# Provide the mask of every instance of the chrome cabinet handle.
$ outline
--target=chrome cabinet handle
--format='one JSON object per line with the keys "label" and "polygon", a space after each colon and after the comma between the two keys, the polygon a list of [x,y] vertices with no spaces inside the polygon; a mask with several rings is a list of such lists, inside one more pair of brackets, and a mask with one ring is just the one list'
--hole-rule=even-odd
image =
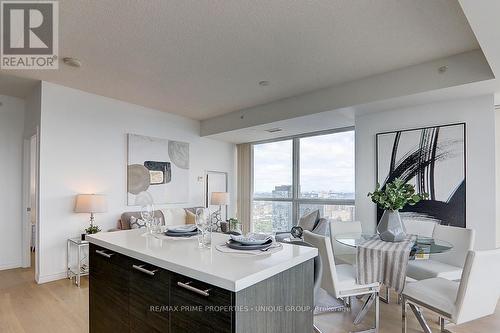
{"label": "chrome cabinet handle", "polygon": [[134,269],[146,274],[151,275],[149,276],[154,276],[158,269],[150,270],[148,270],[144,268],[143,269],[144,265],[132,265],[132,266]]}
{"label": "chrome cabinet handle", "polygon": [[183,288],[191,291],[206,297],[207,297],[211,295],[208,293],[211,289],[202,290],[194,287],[191,285],[192,281],[190,281],[185,283],[179,282],[177,282],[177,285]]}
{"label": "chrome cabinet handle", "polygon": [[112,253],[109,254],[104,252],[103,250],[96,250],[95,252],[107,258],[111,258],[111,256],[115,255]]}

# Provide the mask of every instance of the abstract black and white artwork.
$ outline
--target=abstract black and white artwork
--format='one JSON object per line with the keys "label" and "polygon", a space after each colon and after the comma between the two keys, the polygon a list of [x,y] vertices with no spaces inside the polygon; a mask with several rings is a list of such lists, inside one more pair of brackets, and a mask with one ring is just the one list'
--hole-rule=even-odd
{"label": "abstract black and white artwork", "polygon": [[[397,178],[414,185],[417,192],[422,193],[428,193],[429,197],[413,206],[407,205],[401,212],[402,219],[423,220],[431,220],[441,224],[462,227],[466,226],[465,130],[465,123],[382,133],[376,134],[377,148],[377,181],[381,187]],[[383,211],[377,208],[377,221],[379,221]]]}
{"label": "abstract black and white artwork", "polygon": [[189,201],[189,143],[132,134],[128,134],[127,193],[128,205],[135,206],[141,206],[150,203],[156,204],[185,203]]}

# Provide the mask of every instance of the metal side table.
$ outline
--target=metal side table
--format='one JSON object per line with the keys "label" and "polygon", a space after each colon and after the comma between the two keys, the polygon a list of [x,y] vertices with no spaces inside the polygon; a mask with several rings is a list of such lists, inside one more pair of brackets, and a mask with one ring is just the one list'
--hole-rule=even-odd
{"label": "metal side table", "polygon": [[72,238],[67,240],[67,278],[70,279],[75,278],[75,284],[80,288],[80,284],[81,276],[89,275],[89,242],[78,238]]}

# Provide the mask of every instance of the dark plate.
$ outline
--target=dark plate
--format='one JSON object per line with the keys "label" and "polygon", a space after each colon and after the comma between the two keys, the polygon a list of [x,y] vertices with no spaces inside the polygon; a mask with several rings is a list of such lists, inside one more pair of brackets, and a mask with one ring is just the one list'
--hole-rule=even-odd
{"label": "dark plate", "polygon": [[231,239],[226,242],[227,247],[237,250],[256,250],[265,249],[272,245],[273,241],[271,238],[268,242],[267,242],[263,244],[253,245],[244,245]]}
{"label": "dark plate", "polygon": [[173,237],[191,237],[199,234],[198,233],[197,229],[196,231],[190,232],[180,233],[182,232],[173,232],[167,231],[164,233],[166,236]]}

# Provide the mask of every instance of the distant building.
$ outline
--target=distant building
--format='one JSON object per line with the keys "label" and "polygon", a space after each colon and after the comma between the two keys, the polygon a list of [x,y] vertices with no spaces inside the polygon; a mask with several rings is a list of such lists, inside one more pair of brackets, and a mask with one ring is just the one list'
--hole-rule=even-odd
{"label": "distant building", "polygon": [[[254,230],[258,232],[289,231],[295,221],[293,221],[292,206],[292,202],[274,201],[254,201],[253,216]],[[320,216],[331,220],[344,221],[351,221],[355,219],[355,207],[350,205],[327,205],[311,203],[309,204],[299,204],[299,216],[301,216],[315,210],[319,210]],[[305,199],[354,199],[354,193],[344,192],[337,192],[330,190],[317,192],[313,191],[301,193],[301,197]],[[260,192],[257,197],[268,198],[293,198],[293,190],[292,185],[279,185],[274,187],[271,193],[267,192]]]}
{"label": "distant building", "polygon": [[278,185],[280,186],[275,186],[274,190],[272,192],[272,197],[275,198],[290,198],[293,196],[292,189],[292,185]]}

